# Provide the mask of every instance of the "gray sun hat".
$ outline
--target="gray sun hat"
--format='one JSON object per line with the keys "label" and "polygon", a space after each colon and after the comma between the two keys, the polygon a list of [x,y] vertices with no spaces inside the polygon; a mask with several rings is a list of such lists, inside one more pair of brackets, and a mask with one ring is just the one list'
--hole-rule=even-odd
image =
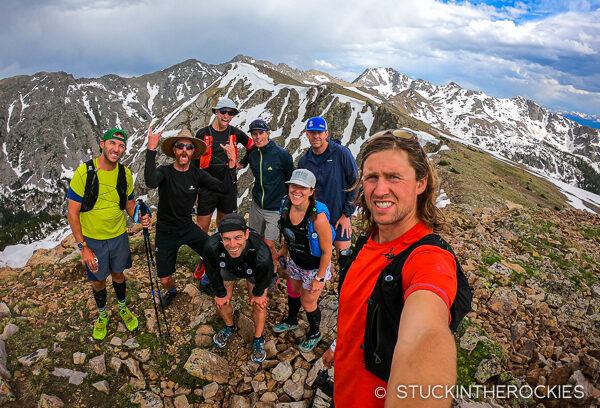
{"label": "gray sun hat", "polygon": [[314,174],[310,171],[306,169],[297,169],[294,170],[290,179],[286,184],[294,184],[310,188],[315,188],[316,183],[316,179]]}
{"label": "gray sun hat", "polygon": [[213,113],[217,110],[222,108],[226,108],[234,110],[236,114],[240,112],[239,111],[235,103],[231,99],[223,97],[219,99],[216,105],[212,109]]}

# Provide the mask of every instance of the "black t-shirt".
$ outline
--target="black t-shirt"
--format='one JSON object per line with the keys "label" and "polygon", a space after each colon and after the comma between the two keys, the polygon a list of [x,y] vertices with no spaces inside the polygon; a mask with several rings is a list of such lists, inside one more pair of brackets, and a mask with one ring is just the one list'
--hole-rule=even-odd
{"label": "black t-shirt", "polygon": [[175,169],[172,164],[156,168],[155,160],[157,151],[147,150],[144,174],[146,185],[150,188],[159,187],[159,198],[157,214],[157,230],[168,232],[178,231],[182,226],[193,224],[192,212],[200,187],[221,193],[227,193],[232,187],[231,172],[226,172],[224,181],[216,179],[203,169],[191,167],[186,171],[182,172]]}
{"label": "black t-shirt", "polygon": [[299,266],[304,269],[311,270],[319,268],[320,262],[320,257],[314,256],[311,254],[308,236],[308,217],[312,212],[312,207],[309,206],[302,221],[297,225],[293,225],[289,219],[289,216],[285,218],[281,217],[280,229],[284,238],[292,260]]}
{"label": "black t-shirt", "polygon": [[[200,167],[201,163],[203,168],[219,180],[223,180],[228,169],[228,160],[227,155],[221,144],[226,145],[229,141],[230,137],[233,137],[237,150],[237,144],[242,144],[247,150],[251,149],[254,144],[253,139],[241,130],[235,127],[230,125],[223,131],[217,131],[210,125],[197,131],[195,137],[204,141],[207,145],[207,150],[203,157],[192,162],[192,167]],[[235,175],[235,168],[228,171]]]}
{"label": "black t-shirt", "polygon": [[271,252],[267,245],[256,232],[251,230],[244,250],[239,258],[232,258],[226,250],[223,245],[220,234],[217,232],[208,239],[205,245],[203,253],[203,257],[207,275],[210,280],[216,296],[221,298],[226,296],[226,291],[220,271],[221,268],[226,270],[235,276],[241,278],[254,277],[256,283],[253,289],[253,296],[262,296],[272,279],[274,268]]}

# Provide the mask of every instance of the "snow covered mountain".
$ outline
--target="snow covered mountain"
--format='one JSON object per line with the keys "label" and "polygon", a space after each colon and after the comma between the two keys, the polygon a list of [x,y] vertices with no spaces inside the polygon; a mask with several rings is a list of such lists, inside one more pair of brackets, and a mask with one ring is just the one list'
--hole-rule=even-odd
{"label": "snow covered mountain", "polygon": [[[165,131],[164,136],[172,135],[185,127],[195,131],[211,121],[211,108],[222,95],[234,99],[242,110],[231,123],[245,130],[252,120],[259,118],[266,120],[273,130],[271,137],[298,158],[308,146],[308,140],[302,136],[306,119],[319,114],[327,119],[332,134],[357,154],[363,141],[378,130],[405,126],[434,133],[438,130],[529,165],[559,179],[588,188],[582,181],[598,176],[600,153],[598,132],[557,115],[524,98],[496,99],[481,93],[466,90],[453,83],[439,87],[422,80],[413,80],[391,69],[373,69],[365,71],[355,82],[349,83],[318,71],[301,71],[288,66],[237,55],[231,62],[215,65],[189,60],[157,72],[133,78],[110,75],[95,79],[77,78],[63,72],[19,76],[0,80],[0,178],[0,209],[23,210],[33,213],[65,214],[65,192],[75,169],[82,161],[99,154],[99,138],[106,129],[116,127],[124,129],[130,137],[124,161],[135,173],[137,194],[148,194],[143,182],[144,151],[148,126]],[[240,182],[241,201],[248,197],[251,178],[248,171],[242,171]],[[155,190],[148,196],[153,199]]]}
{"label": "snow covered mountain", "polygon": [[583,188],[589,188],[582,174],[582,168],[592,167],[596,173],[600,171],[600,130],[584,126],[562,116],[551,112],[532,101],[519,96],[507,99],[494,98],[483,93],[464,89],[455,83],[437,86],[420,79],[414,80],[390,68],[368,69],[354,81],[354,85],[375,91],[401,111],[436,128],[476,145],[532,167],[545,174]]}

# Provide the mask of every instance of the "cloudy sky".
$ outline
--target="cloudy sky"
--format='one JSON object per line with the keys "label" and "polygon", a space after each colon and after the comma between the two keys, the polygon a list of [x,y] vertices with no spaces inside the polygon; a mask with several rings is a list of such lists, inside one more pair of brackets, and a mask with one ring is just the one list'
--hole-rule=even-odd
{"label": "cloudy sky", "polygon": [[241,0],[215,1],[181,0],[170,2],[150,0],[3,0],[0,18],[0,78],[22,74],[30,75],[40,71],[65,71],[79,77],[95,77],[110,73],[135,76],[159,70],[190,58],[209,63],[226,62],[238,54],[290,65],[304,70],[314,68],[351,81],[368,67],[391,67],[413,78],[421,78],[438,85],[453,81],[465,88],[482,91],[496,97],[525,96],[553,109],[600,115],[600,0],[581,1],[474,1],[392,0],[296,1],[280,0],[258,1]]}

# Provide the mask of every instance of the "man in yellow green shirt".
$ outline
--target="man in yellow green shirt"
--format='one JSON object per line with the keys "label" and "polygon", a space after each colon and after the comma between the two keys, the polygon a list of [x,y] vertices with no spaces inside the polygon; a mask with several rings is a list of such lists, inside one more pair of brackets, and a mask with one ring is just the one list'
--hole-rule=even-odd
{"label": "man in yellow green shirt", "polygon": [[[119,305],[119,314],[130,331],[135,330],[138,325],[137,319],[126,306],[126,283],[123,271],[132,266],[131,256],[123,209],[133,218],[136,207],[133,191],[133,179],[131,171],[118,162],[126,150],[127,133],[118,129],[109,129],[103,136],[100,142],[101,154],[98,158],[88,161],[77,168],[71,181],[68,193],[68,220],[86,267],[88,279],[92,284],[94,297],[100,314],[93,330],[93,338],[100,340],[106,336],[109,316],[106,310],[106,279],[110,274]],[[150,219],[146,215],[141,223],[146,227],[150,227]],[[89,181],[88,174],[92,177]]]}

